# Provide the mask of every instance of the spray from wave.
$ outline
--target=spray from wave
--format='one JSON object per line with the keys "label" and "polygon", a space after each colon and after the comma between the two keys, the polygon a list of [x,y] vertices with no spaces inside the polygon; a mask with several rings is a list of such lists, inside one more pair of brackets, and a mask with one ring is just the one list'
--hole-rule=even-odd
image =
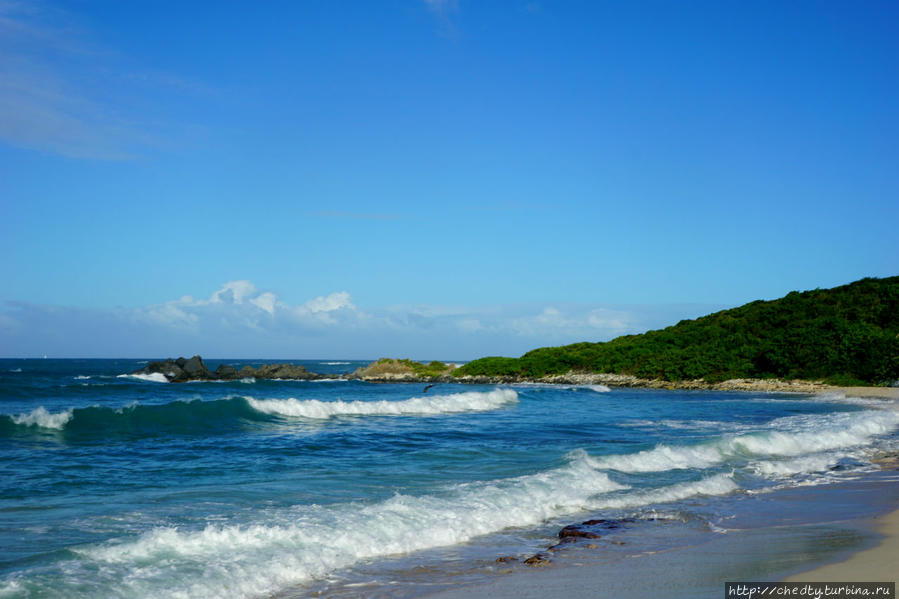
{"label": "spray from wave", "polygon": [[148,374],[125,374],[117,375],[117,378],[138,380],[151,382],[164,383],[168,383],[168,380],[163,373],[152,373]]}
{"label": "spray from wave", "polygon": [[27,427],[35,427],[56,430],[60,430],[73,418],[73,410],[69,409],[65,411],[56,413],[51,413],[42,406],[28,413],[9,416],[8,417],[14,424]]}

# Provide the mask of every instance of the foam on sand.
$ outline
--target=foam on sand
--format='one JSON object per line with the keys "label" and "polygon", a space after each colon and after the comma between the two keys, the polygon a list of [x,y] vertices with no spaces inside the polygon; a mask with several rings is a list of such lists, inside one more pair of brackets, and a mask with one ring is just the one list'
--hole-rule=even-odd
{"label": "foam on sand", "polygon": [[265,414],[316,419],[326,419],[336,416],[353,415],[432,415],[484,411],[493,410],[518,401],[518,394],[512,389],[495,389],[488,392],[468,392],[446,395],[437,395],[426,397],[416,397],[400,401],[331,401],[287,399],[261,399],[247,398],[248,405]]}

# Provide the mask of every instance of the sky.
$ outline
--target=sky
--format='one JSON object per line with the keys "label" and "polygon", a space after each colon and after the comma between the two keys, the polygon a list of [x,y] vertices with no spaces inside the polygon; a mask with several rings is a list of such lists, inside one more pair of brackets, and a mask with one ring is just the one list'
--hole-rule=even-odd
{"label": "sky", "polygon": [[660,2],[411,0],[238,3],[94,0],[0,0],[0,357],[139,357],[202,354],[209,357],[470,359],[485,355],[519,355],[531,348],[644,332],[742,303],[899,272],[899,2]]}

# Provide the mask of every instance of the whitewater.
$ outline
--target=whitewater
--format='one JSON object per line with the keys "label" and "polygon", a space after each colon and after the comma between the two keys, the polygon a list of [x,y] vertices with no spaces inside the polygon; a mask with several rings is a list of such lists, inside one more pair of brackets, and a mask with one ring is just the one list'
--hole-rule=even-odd
{"label": "whitewater", "polygon": [[[357,596],[362,584],[368,596],[414,597],[422,592],[421,569],[429,571],[428,584],[496,576],[496,558],[506,555],[522,558],[546,550],[559,527],[591,517],[614,520],[645,528],[599,550],[647,554],[727,531],[735,519],[771,518],[771,503],[762,511],[756,499],[796,489],[823,488],[878,474],[877,455],[896,448],[899,414],[893,404],[849,397],[733,392],[703,392],[544,385],[375,384],[358,381],[244,381],[177,384],[127,374],[141,365],[135,360],[0,360],[0,597],[256,597]],[[337,375],[363,364],[346,360],[308,361],[308,368]],[[662,513],[669,526],[652,529]]]}

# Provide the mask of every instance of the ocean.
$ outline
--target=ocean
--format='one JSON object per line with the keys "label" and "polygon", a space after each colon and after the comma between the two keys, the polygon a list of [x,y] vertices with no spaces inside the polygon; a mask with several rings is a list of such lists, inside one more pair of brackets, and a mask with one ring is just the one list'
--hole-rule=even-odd
{"label": "ocean", "polygon": [[[888,401],[828,395],[630,389],[587,386],[437,384],[426,392],[421,384],[380,384],[348,380],[198,382],[175,384],[126,375],[147,363],[142,360],[20,360],[0,359],[0,597],[412,597],[529,570],[522,560],[538,553],[555,562],[650,555],[713,541],[734,531],[788,524],[798,531],[878,510],[878,492],[854,493],[849,504],[838,490],[868,482],[873,490],[888,477],[871,459],[896,448],[899,414]],[[600,536],[548,550],[562,527],[589,519],[602,520],[586,527]],[[298,361],[312,371],[340,375],[367,362],[326,359]],[[822,557],[862,542],[858,536],[835,534],[816,542]],[[221,363],[260,365],[263,361],[206,361],[211,370]]]}

